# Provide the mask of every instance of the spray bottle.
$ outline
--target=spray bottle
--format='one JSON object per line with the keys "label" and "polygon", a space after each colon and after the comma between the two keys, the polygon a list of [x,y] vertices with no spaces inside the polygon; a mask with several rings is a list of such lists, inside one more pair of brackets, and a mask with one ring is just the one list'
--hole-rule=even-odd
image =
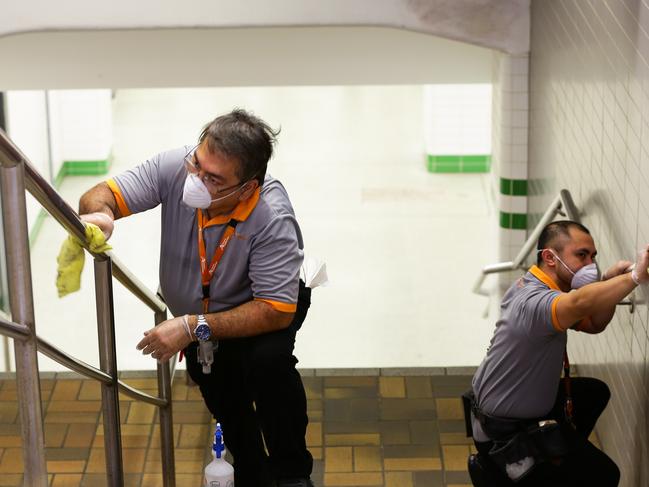
{"label": "spray bottle", "polygon": [[217,423],[212,447],[212,451],[214,458],[206,467],[204,471],[204,478],[203,487],[234,487],[234,468],[222,457],[225,453],[225,449],[221,427],[220,423]]}

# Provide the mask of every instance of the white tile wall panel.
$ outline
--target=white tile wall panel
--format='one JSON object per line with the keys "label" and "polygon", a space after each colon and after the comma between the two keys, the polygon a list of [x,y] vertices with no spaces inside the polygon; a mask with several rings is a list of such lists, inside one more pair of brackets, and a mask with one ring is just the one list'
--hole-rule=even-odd
{"label": "white tile wall panel", "polygon": [[[531,190],[528,206],[530,214],[542,213],[560,188],[569,188],[583,213],[583,221],[591,230],[598,246],[600,263],[605,267],[620,258],[633,260],[637,248],[649,241],[649,4],[636,0],[532,0],[532,37],[530,65],[530,99],[529,182]],[[649,485],[649,449],[647,417],[649,410],[649,336],[648,289],[640,289],[635,292],[639,303],[632,315],[628,308],[620,308],[608,330],[598,336],[581,336],[575,332],[569,339],[569,350],[582,375],[592,375],[606,380],[612,392],[611,403],[600,421],[598,429],[603,446],[622,469],[621,485],[625,487]]]}

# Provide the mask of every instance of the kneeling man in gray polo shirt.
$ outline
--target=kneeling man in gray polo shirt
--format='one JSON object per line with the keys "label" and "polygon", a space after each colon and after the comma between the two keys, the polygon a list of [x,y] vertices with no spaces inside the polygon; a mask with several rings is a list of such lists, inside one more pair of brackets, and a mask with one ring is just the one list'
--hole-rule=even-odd
{"label": "kneeling man in gray polo shirt", "polygon": [[287,194],[280,182],[265,174],[277,135],[265,122],[243,110],[235,110],[206,124],[196,146],[186,146],[158,154],[139,166],[98,185],[82,196],[79,209],[84,220],[97,224],[108,236],[112,232],[114,220],[161,205],[160,287],[164,299],[175,317],[146,332],[137,348],[163,362],[182,350],[186,356],[188,373],[199,386],[208,409],[222,424],[226,446],[234,457],[236,487],[309,487],[313,459],[306,447],[306,397],[293,354],[296,333],[305,318],[310,302],[310,291],[298,277],[303,258],[302,236]]}
{"label": "kneeling man in gray polo shirt", "polygon": [[[478,452],[478,463],[469,466],[473,477],[480,469],[490,480],[483,485],[513,485],[510,479],[518,479],[517,486],[617,486],[619,481],[619,470],[612,460],[587,440],[611,395],[606,384],[594,378],[560,378],[562,369],[570,371],[566,349],[568,329],[594,334],[602,332],[612,319],[617,304],[638,285],[648,281],[649,245],[639,252],[635,268],[628,272],[632,262],[620,261],[600,276],[594,260],[597,252],[589,230],[575,221],[557,221],[546,226],[540,236],[537,248],[537,263],[506,292],[501,304],[501,313],[486,356],[473,378],[472,386],[474,397],[472,419],[473,436]],[[545,458],[540,454],[545,448],[548,452]],[[511,442],[516,435],[520,443]]]}

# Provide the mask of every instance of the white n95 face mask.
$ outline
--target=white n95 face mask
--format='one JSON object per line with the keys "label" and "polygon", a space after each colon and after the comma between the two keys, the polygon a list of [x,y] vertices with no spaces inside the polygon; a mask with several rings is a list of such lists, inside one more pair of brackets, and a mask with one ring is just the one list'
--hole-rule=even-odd
{"label": "white n95 face mask", "polygon": [[600,280],[600,272],[598,268],[596,263],[592,263],[583,267],[576,272],[573,276],[571,283],[571,289],[578,289],[588,284],[596,282]]}
{"label": "white n95 face mask", "polygon": [[204,184],[196,174],[188,174],[186,178],[183,190],[183,202],[190,207],[200,209],[207,209],[212,202],[209,192]]}
{"label": "white n95 face mask", "polygon": [[552,249],[549,249],[559,261],[573,276],[571,283],[571,289],[578,289],[588,284],[596,282],[600,280],[600,272],[596,263],[592,263],[580,268],[577,272],[573,272],[558,256]]}
{"label": "white n95 face mask", "polygon": [[210,194],[207,188],[196,174],[188,174],[186,178],[183,190],[183,202],[190,207],[200,209],[207,209],[213,203],[227,198],[241,189],[245,183],[239,185],[239,187],[231,192],[221,197],[212,199]]}

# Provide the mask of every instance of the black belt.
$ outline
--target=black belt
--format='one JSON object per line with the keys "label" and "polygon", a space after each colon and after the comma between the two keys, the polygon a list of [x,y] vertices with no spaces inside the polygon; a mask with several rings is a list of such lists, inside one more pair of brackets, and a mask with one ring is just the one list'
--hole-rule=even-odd
{"label": "black belt", "polygon": [[533,424],[538,422],[540,419],[520,419],[496,417],[485,413],[478,407],[474,394],[471,390],[467,395],[470,402],[471,411],[482,427],[487,436],[494,440],[501,440],[509,438],[518,433],[525,430]]}

